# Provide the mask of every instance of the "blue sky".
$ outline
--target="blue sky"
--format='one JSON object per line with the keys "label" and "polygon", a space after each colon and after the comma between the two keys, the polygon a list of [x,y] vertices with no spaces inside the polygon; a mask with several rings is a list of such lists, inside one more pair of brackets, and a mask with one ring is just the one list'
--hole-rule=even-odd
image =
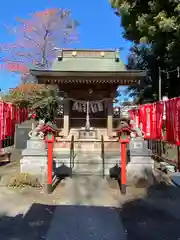
{"label": "blue sky", "polygon": [[[71,10],[73,18],[77,20],[80,24],[79,29],[79,43],[73,44],[67,47],[86,48],[124,48],[121,52],[121,59],[125,62],[127,62],[127,56],[130,45],[130,43],[126,41],[122,38],[122,30],[120,26],[120,20],[113,12],[111,8],[108,0],[93,0],[89,1],[77,0],[54,0],[50,1],[46,0],[33,0],[29,1],[19,0],[14,1],[10,0],[5,0],[7,1],[3,1],[3,11],[1,11],[0,24],[0,42],[6,42],[13,43],[13,39],[6,30],[3,26],[6,25],[14,25],[16,21],[16,17],[20,17],[25,18],[31,13],[52,7],[57,7],[66,8]],[[2,70],[0,72],[0,88],[4,90],[8,90],[8,89],[16,86],[19,81],[19,77],[14,74],[6,72]]]}

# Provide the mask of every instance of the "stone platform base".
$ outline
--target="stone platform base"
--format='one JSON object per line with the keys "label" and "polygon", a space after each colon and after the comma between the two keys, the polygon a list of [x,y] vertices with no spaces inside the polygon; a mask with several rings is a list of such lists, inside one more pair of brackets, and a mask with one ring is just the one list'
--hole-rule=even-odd
{"label": "stone platform base", "polygon": [[129,163],[127,166],[127,185],[131,186],[144,187],[152,185],[154,183],[153,168],[153,164],[137,164]]}
{"label": "stone platform base", "polygon": [[20,171],[23,173],[28,173],[34,175],[36,175],[39,179],[42,184],[45,180],[47,175],[47,154],[46,145],[42,139],[36,138],[38,139],[31,139],[27,141],[27,148],[22,151],[22,158],[20,161]]}

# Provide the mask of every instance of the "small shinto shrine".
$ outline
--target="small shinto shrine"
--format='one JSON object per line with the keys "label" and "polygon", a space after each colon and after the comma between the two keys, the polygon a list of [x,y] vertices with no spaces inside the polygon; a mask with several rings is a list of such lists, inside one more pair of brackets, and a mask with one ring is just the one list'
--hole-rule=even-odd
{"label": "small shinto shrine", "polygon": [[113,117],[113,101],[117,96],[117,88],[122,85],[123,86],[135,84],[139,83],[146,75],[146,71],[136,70],[126,70],[125,66],[121,60],[119,50],[88,50],[62,49],[59,53],[52,66],[51,70],[45,70],[31,69],[31,74],[37,78],[39,84],[51,84],[56,85],[63,98],[61,105],[63,104],[63,112],[55,118],[57,127],[61,129],[60,136],[65,139],[69,139],[73,134],[76,139],[100,139],[101,134],[107,139],[116,135],[115,128],[116,130],[117,122]]}

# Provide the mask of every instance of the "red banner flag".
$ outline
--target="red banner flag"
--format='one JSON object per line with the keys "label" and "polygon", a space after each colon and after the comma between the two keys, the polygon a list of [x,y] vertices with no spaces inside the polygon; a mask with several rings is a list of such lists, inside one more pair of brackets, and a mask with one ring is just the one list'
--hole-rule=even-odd
{"label": "red banner flag", "polygon": [[160,140],[161,138],[162,140],[162,134],[163,120],[163,116],[164,104],[162,102],[158,102],[154,104],[156,105],[156,109],[156,111],[155,109],[156,115],[156,139]]}
{"label": "red banner flag", "polygon": [[156,139],[157,137],[157,132],[156,134],[157,131],[157,127],[156,129],[157,124],[156,111],[156,103],[153,103],[152,106],[152,139]]}
{"label": "red banner flag", "polygon": [[170,99],[165,103],[166,109],[166,140],[171,143],[175,144],[176,142],[176,128],[175,130],[176,122],[176,99]]}
{"label": "red banner flag", "polygon": [[177,145],[180,145],[180,98],[176,98],[175,101],[176,101],[175,106],[176,106],[175,115],[175,140]]}
{"label": "red banner flag", "polygon": [[140,121],[140,127],[142,130],[144,134],[144,138],[151,138],[152,132],[152,113],[153,107],[152,109],[152,104],[145,104],[147,105],[143,105],[139,107]]}

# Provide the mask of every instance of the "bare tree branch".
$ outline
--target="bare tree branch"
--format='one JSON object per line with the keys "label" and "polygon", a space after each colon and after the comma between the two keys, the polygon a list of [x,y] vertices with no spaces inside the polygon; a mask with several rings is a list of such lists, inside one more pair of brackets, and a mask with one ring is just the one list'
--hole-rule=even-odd
{"label": "bare tree branch", "polygon": [[[71,18],[71,11],[64,9],[59,8],[55,9],[47,9],[43,11],[32,13],[28,19],[16,18],[17,25],[13,27],[6,26],[9,32],[15,34],[15,42],[6,44],[0,42],[0,62],[6,65],[8,71],[17,72],[23,75],[26,68],[27,70],[34,67],[48,68],[51,66],[52,62],[56,56],[57,52],[58,51],[54,49],[62,48],[64,44],[71,42],[73,40],[77,41],[77,29],[78,23]],[[9,69],[12,65],[12,70]]]}

